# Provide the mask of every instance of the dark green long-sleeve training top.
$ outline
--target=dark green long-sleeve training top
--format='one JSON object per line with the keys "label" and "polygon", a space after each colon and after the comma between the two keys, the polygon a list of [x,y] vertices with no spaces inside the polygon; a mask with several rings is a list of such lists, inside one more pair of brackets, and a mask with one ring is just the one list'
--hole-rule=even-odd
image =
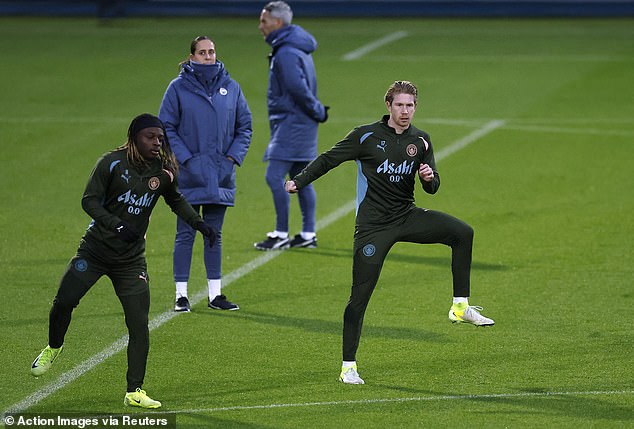
{"label": "dark green long-sleeve training top", "polygon": [[418,174],[418,169],[421,164],[427,164],[434,170],[434,179],[430,182],[420,181],[424,190],[430,194],[434,194],[440,186],[440,179],[436,167],[431,140],[427,133],[411,125],[401,134],[397,134],[395,130],[386,123],[390,116],[386,115],[380,121],[357,127],[329,150],[321,154],[293,179],[299,190],[345,161],[354,160],[358,163],[357,190],[357,208],[356,225],[367,227],[384,226],[396,221],[414,208],[414,188]]}
{"label": "dark green long-sleeve training top", "polygon": [[[98,160],[89,178],[82,200],[82,207],[93,219],[80,244],[96,256],[113,261],[125,261],[144,254],[145,246],[145,234],[147,230],[151,213],[161,195],[173,212],[192,226],[202,220],[179,191],[173,174],[163,169],[161,159],[156,159],[139,169],[128,162],[125,150],[116,150],[105,154]],[[130,225],[140,234],[140,239],[133,243],[128,243],[120,239],[114,228],[121,220]]]}

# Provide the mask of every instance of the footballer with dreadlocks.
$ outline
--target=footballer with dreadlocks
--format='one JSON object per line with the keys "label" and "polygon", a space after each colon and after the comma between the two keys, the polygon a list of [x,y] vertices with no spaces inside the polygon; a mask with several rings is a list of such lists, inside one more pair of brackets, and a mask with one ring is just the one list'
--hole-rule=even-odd
{"label": "footballer with dreadlocks", "polygon": [[152,399],[142,390],[149,348],[148,318],[150,302],[149,279],[145,254],[145,234],[148,227],[150,215],[161,195],[173,212],[206,237],[212,246],[215,240],[215,233],[203,221],[178,190],[176,178],[178,166],[169,144],[164,126],[157,116],[142,114],[132,119],[125,144],[102,156],[96,163],[83,194],[82,207],[92,220],[80,242],[76,255],[70,261],[62,278],[49,315],[49,327],[48,344],[32,364],[31,372],[36,378],[47,372],[62,350],[66,333],[70,324],[72,311],[93,285],[104,275],[110,278],[123,308],[129,335],[127,351],[127,392],[124,397],[124,405],[158,409],[162,403]]}
{"label": "footballer with dreadlocks", "polygon": [[355,160],[358,165],[357,196],[357,209],[353,251],[352,285],[350,298],[344,313],[343,338],[343,359],[340,381],[349,384],[365,384],[357,372],[356,356],[365,312],[372,293],[377,283],[387,253],[397,241],[425,244],[440,243],[452,247],[453,303],[449,312],[451,322],[462,322],[482,326],[494,325],[494,321],[479,314],[481,307],[467,305],[470,292],[470,272],[474,231],[469,225],[458,219],[442,212],[416,207],[414,203],[414,192],[417,175],[425,192],[435,194],[441,183],[436,167],[430,136],[411,124],[417,105],[418,90],[410,81],[394,81],[387,90],[384,100],[389,114],[374,123],[357,127],[331,149],[323,153],[284,186],[288,193],[296,192],[345,161]]}

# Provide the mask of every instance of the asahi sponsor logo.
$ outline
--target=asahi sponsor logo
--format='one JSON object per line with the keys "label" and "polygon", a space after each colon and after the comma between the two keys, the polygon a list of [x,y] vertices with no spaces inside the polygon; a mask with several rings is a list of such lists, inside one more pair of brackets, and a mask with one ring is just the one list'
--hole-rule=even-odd
{"label": "asahi sponsor logo", "polygon": [[392,175],[407,175],[412,174],[414,167],[414,161],[404,161],[400,164],[392,163],[387,159],[377,167],[377,173],[380,173]]}
{"label": "asahi sponsor logo", "polygon": [[142,207],[150,207],[153,201],[155,195],[153,194],[150,195],[148,192],[140,196],[131,192],[131,189],[126,192],[118,197],[117,201],[122,202],[131,206]]}

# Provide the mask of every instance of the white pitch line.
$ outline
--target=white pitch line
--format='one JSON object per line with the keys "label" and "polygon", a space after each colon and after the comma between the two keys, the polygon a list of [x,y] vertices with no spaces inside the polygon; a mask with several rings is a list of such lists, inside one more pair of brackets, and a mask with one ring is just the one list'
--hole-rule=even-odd
{"label": "white pitch line", "polygon": [[494,120],[487,123],[482,127],[478,129],[447,147],[444,148],[437,152],[435,156],[436,159],[442,159],[458,151],[496,129],[505,125],[505,121],[501,120]]}
{"label": "white pitch line", "polygon": [[[267,251],[262,255],[247,263],[225,276],[223,276],[223,288],[234,281],[237,280],[282,254],[282,251]],[[347,203],[317,222],[316,229],[318,231],[325,228],[354,210],[356,204],[354,200]],[[193,306],[202,300],[208,298],[208,292],[203,290],[190,299]],[[168,320],[179,313],[169,311],[160,316],[170,317]],[[159,326],[165,322],[160,322],[153,323],[155,319],[150,322],[150,331],[154,328],[153,324]]]}
{"label": "white pitch line", "polygon": [[[127,333],[100,352],[63,374],[55,381],[49,384],[8,409],[4,413],[15,413],[29,408],[57,391],[97,366],[126,347],[128,340]],[[282,254],[282,252],[272,251],[263,254],[223,277],[223,288]],[[347,203],[317,222],[317,230],[323,229],[354,210],[355,206],[354,200]],[[152,331],[180,314],[169,309],[149,322],[149,330]],[[193,306],[208,297],[208,292],[203,290],[192,297],[191,302]]]}
{"label": "white pitch line", "polygon": [[[36,404],[102,363],[107,359],[125,348],[128,341],[127,333],[98,353],[79,364],[72,369],[64,373],[54,381],[5,410],[3,414],[12,413],[17,413],[27,409]],[[468,135],[445,148],[438,153],[435,158],[439,160],[454,153],[503,125],[505,121],[493,120]],[[282,254],[282,251],[270,251],[256,258],[223,277],[223,284],[226,286],[244,276]],[[357,200],[351,200],[336,210],[317,222],[317,230],[325,228],[334,222],[345,216],[355,209]],[[168,310],[149,321],[149,330],[151,331],[159,327],[181,313]],[[191,298],[192,306],[207,298],[207,291],[203,290]]]}
{"label": "white pitch line", "polygon": [[418,54],[414,52],[409,54],[402,54],[385,53],[369,58],[369,61],[385,63],[405,63],[430,62],[435,64],[444,63],[487,63],[491,64],[500,63],[540,63],[553,62],[560,63],[564,62],[579,63],[601,63],[623,61],[631,61],[631,57],[626,55],[620,56],[576,55],[432,55]]}
{"label": "white pitch line", "polygon": [[271,404],[244,406],[236,406],[182,410],[171,410],[162,412],[169,414],[193,414],[210,413],[226,411],[237,411],[263,409],[306,407],[347,405],[357,405],[381,403],[418,402],[491,399],[548,397],[563,396],[588,396],[611,395],[627,395],[634,394],[634,390],[617,390],[613,391],[602,391],[536,392],[510,393],[492,394],[454,395],[446,395],[423,397],[384,398],[353,400],[316,402]]}
{"label": "white pitch line", "polygon": [[405,31],[397,31],[365,45],[342,56],[343,61],[349,61],[358,59],[368,53],[376,49],[392,42],[408,36],[408,33]]}
{"label": "white pitch line", "polygon": [[558,127],[534,125],[515,125],[507,124],[504,129],[513,130],[549,133],[586,134],[604,135],[623,136],[630,136],[634,135],[634,131],[630,131],[613,129],[605,130],[594,128],[580,128],[576,127],[574,128]]}
{"label": "white pitch line", "polygon": [[[4,413],[15,413],[29,408],[44,399],[102,363],[107,359],[124,349],[128,342],[128,335],[126,334],[105,349],[63,374],[55,381],[49,384],[8,409]],[[223,277],[223,288],[282,254],[280,251],[271,251],[263,254]],[[317,230],[323,229],[354,210],[355,201],[350,201],[317,222]],[[149,330],[152,331],[180,314],[169,309],[149,322]],[[204,290],[193,296],[190,302],[194,305],[208,297],[208,292]]]}

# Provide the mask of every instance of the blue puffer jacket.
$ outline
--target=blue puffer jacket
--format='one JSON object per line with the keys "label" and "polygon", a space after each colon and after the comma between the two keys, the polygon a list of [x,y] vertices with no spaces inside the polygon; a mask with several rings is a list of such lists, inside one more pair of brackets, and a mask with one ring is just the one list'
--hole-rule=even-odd
{"label": "blue puffer jacket", "polygon": [[317,43],[313,36],[297,25],[289,25],[272,32],[266,37],[266,42],[272,46],[267,99],[271,138],[264,156],[265,161],[271,159],[290,161],[310,161],[317,156],[317,133],[318,123],[326,120],[325,106],[317,99],[317,83],[315,69],[311,53],[317,48]]}
{"label": "blue puffer jacket", "polygon": [[219,72],[206,88],[196,77],[192,66],[188,63],[183,64],[179,76],[170,83],[164,95],[159,112],[159,118],[164,122],[171,147],[180,165],[178,181],[179,188],[190,204],[211,204],[234,205],[236,164],[226,157],[232,157],[238,166],[242,164],[250,144],[252,133],[252,117],[245,98],[238,83],[230,77],[223,64],[218,61]]}

